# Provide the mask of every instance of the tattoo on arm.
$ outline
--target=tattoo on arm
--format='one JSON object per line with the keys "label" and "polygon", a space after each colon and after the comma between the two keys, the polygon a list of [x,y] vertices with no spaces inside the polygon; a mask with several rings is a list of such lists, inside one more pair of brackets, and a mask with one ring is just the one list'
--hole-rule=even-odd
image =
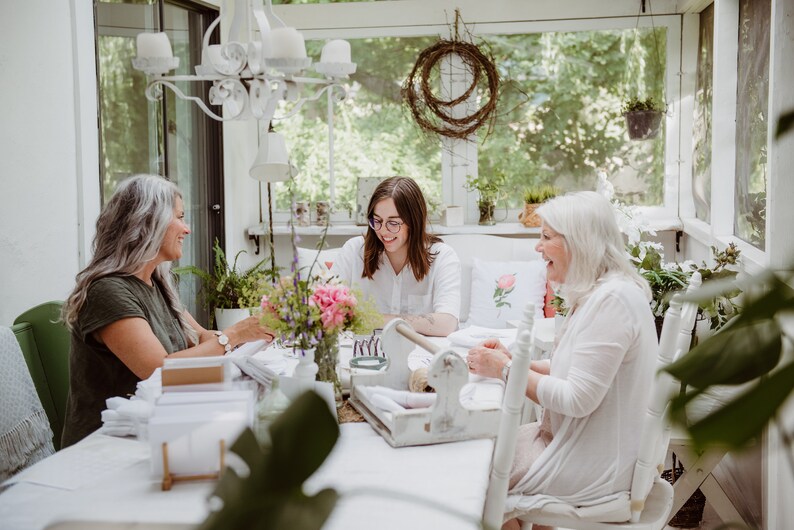
{"label": "tattoo on arm", "polygon": [[416,314],[401,314],[397,317],[409,322],[412,320],[416,321],[421,319],[426,321],[429,325],[434,325],[436,321],[434,315],[432,314],[414,315]]}

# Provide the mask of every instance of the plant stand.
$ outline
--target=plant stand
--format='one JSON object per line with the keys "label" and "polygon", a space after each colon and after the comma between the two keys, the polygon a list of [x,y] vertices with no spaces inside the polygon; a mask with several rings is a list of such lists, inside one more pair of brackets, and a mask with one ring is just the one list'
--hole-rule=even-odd
{"label": "plant stand", "polygon": [[660,131],[661,120],[664,113],[658,111],[632,111],[625,114],[626,122],[630,140],[644,140],[656,138]]}

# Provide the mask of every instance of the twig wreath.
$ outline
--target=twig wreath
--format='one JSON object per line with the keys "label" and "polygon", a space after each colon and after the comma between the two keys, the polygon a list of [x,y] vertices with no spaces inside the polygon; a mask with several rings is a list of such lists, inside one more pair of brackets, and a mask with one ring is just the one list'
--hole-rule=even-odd
{"label": "twig wreath", "polygon": [[[432,132],[450,138],[465,139],[481,127],[487,123],[489,135],[493,127],[499,91],[499,76],[492,57],[475,44],[458,39],[457,22],[460,15],[456,13],[456,34],[453,40],[442,39],[420,53],[416,63],[403,85],[402,90],[403,97],[419,127],[426,132]],[[446,101],[435,96],[430,85],[431,74],[441,60],[450,55],[458,55],[472,75],[472,82],[466,91],[457,98]],[[488,97],[474,113],[458,118],[451,115],[454,106],[467,101],[477,88],[483,77],[487,83]]]}

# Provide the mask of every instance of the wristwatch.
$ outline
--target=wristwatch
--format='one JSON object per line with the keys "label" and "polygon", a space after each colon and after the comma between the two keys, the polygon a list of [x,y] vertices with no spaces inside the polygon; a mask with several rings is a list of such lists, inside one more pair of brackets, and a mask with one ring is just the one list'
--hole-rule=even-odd
{"label": "wristwatch", "polygon": [[501,378],[506,384],[509,375],[510,369],[512,365],[512,360],[508,360],[508,362],[503,366],[501,374]]}
{"label": "wristwatch", "polygon": [[225,352],[228,353],[232,351],[232,347],[230,343],[229,339],[227,335],[220,331],[216,331],[214,332],[217,337],[219,344],[224,347]]}

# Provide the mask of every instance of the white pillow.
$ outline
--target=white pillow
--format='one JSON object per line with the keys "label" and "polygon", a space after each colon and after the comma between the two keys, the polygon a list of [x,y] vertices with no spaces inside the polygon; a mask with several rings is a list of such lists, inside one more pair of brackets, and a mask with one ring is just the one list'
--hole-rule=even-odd
{"label": "white pillow", "polygon": [[524,307],[530,302],[535,306],[536,318],[543,318],[544,299],[546,292],[546,263],[542,260],[497,262],[473,258],[472,265],[471,302],[468,323],[472,325],[493,328],[506,328],[508,319],[522,319]]}
{"label": "white pillow", "polygon": [[[309,271],[309,267],[314,263],[312,274],[317,275],[328,273],[340,250],[339,248],[328,249],[320,250],[297,247],[298,263],[298,268],[303,279]],[[319,256],[315,264],[314,261],[319,251]]]}

